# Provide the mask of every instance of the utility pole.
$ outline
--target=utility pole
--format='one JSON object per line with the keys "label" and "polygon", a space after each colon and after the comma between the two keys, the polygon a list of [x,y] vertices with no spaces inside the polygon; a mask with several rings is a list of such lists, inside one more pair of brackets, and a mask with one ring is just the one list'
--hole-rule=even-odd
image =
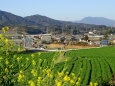
{"label": "utility pole", "polygon": [[46,27],[46,32],[48,35],[48,27]]}
{"label": "utility pole", "polygon": [[73,35],[73,29],[71,29],[71,35]]}

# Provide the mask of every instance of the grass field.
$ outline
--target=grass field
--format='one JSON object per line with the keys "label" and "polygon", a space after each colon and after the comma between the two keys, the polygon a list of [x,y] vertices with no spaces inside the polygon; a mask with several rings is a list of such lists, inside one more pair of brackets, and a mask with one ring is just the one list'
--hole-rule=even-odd
{"label": "grass field", "polygon": [[[75,51],[70,51],[65,53],[66,56],[70,59],[77,59],[78,62],[80,59],[81,67],[79,67],[83,69],[81,74],[80,75],[82,79],[82,82],[81,83],[86,85],[87,84],[91,82],[106,83],[107,83],[108,79],[109,81],[111,77],[111,75],[115,73],[115,52],[114,54],[115,50],[115,47],[105,47],[101,48],[87,49],[86,49]],[[73,70],[75,70],[75,68],[76,67],[77,69],[77,65],[74,65],[76,66],[74,67],[73,66]],[[78,64],[76,62],[75,62],[75,64]],[[80,70],[79,68],[78,70]]]}

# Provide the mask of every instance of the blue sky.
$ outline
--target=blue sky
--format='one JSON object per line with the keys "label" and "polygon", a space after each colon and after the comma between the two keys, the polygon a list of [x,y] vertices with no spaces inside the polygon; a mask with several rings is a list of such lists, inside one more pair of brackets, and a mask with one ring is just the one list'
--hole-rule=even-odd
{"label": "blue sky", "polygon": [[44,15],[50,17],[54,19],[61,20],[79,20],[83,18],[88,16],[97,17],[104,17],[108,18],[113,19],[115,20],[115,0],[1,0],[0,3],[0,10],[7,11],[20,16],[27,16],[37,14]]}

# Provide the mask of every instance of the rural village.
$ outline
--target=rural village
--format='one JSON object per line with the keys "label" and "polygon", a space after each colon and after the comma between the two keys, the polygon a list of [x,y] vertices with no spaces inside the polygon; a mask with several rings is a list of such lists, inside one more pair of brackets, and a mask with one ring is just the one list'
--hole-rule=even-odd
{"label": "rural village", "polygon": [[11,29],[6,33],[10,34],[8,38],[9,38],[9,39],[14,41],[17,46],[18,44],[21,48],[29,50],[34,49],[40,50],[51,49],[61,50],[64,49],[73,49],[84,48],[97,47],[101,47],[111,45],[115,45],[115,36],[114,34],[106,35],[108,36],[104,35],[96,34],[95,31],[91,31],[83,34],[79,34],[73,35],[74,34],[67,35],[65,34],[53,35],[49,33],[47,34],[37,34],[33,35],[27,34],[23,34],[14,30],[14,31]]}

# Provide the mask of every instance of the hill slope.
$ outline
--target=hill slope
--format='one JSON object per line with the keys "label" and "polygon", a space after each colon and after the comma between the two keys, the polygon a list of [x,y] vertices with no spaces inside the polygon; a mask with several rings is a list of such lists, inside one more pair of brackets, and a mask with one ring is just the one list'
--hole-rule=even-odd
{"label": "hill slope", "polygon": [[48,17],[39,15],[31,15],[33,16],[29,16],[25,17],[26,20],[34,22],[38,24],[45,25],[60,25],[64,23],[64,22],[57,20],[52,19]]}
{"label": "hill slope", "polygon": [[0,11],[0,24],[2,25],[6,25],[4,26],[8,25],[7,26],[19,25],[23,25],[21,26],[26,25],[31,25],[35,23],[31,21],[29,21],[27,20],[22,17],[18,16],[8,12],[2,11]]}

